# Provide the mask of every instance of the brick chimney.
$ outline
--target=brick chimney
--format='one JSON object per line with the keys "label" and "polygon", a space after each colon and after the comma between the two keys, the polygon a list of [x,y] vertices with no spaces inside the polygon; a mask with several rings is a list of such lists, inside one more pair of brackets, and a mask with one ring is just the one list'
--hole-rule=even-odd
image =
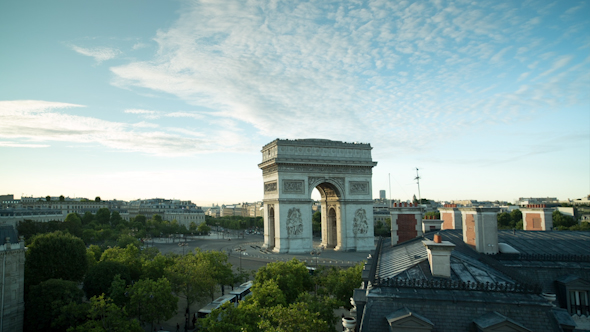
{"label": "brick chimney", "polygon": [[463,239],[465,243],[473,247],[478,252],[488,254],[498,254],[498,240],[497,219],[497,215],[500,210],[499,208],[459,208],[462,215],[462,221]]}
{"label": "brick chimney", "polygon": [[436,234],[433,241],[429,240],[422,241],[423,244],[427,249],[429,263],[432,275],[437,277],[451,278],[451,268],[450,259],[451,253],[455,246],[454,244],[448,241],[442,241],[440,235]]}
{"label": "brick chimney", "polygon": [[462,229],[462,217],[461,212],[457,206],[457,204],[445,204],[444,207],[438,209],[440,213],[440,219],[443,219],[442,229]]}
{"label": "brick chimney", "polygon": [[391,244],[393,245],[410,240],[414,238],[422,236],[422,208],[416,204],[408,203],[394,203],[390,209],[391,227]]}
{"label": "brick chimney", "polygon": [[547,208],[545,204],[530,204],[525,208],[521,208],[522,215],[523,221],[523,230],[551,230],[553,226],[552,218],[553,208]]}

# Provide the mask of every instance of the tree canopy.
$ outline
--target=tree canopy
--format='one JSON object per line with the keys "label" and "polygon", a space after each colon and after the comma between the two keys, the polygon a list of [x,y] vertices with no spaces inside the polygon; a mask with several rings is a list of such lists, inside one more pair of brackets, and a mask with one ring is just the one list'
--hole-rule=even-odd
{"label": "tree canopy", "polygon": [[82,281],[88,267],[88,262],[86,254],[86,248],[82,240],[70,234],[57,231],[56,232],[38,235],[34,237],[26,252],[25,269],[25,285],[34,285],[49,279],[59,279],[75,281]]}
{"label": "tree canopy", "polygon": [[51,324],[61,313],[61,308],[70,303],[82,303],[83,292],[78,287],[76,282],[69,281],[58,279],[50,279],[30,287],[25,304],[26,317],[24,327],[25,331],[63,331],[73,322],[69,321],[61,321],[60,324]]}
{"label": "tree canopy", "polygon": [[119,275],[121,279],[125,280],[127,284],[131,284],[131,279],[128,268],[122,263],[114,261],[101,261],[89,269],[84,280],[83,289],[86,294],[86,297],[89,298],[103,294],[108,294],[110,288],[115,276]]}
{"label": "tree canopy", "polygon": [[313,289],[313,282],[305,264],[295,258],[286,262],[278,262],[270,263],[260,268],[257,273],[255,278],[254,285],[260,286],[266,281],[271,279],[275,280],[280,290],[284,293],[287,303],[293,303],[301,292],[310,291]]}
{"label": "tree canopy", "polygon": [[177,308],[178,298],[172,294],[172,289],[168,279],[162,278],[156,281],[148,279],[140,280],[136,282],[128,288],[128,293],[130,298],[129,305],[129,313],[138,318],[140,322],[150,323],[152,331],[155,324],[170,319],[176,312]]}

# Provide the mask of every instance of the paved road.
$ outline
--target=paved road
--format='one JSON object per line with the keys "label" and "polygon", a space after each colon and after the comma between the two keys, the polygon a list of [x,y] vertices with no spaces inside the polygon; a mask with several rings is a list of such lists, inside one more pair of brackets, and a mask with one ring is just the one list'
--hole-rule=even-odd
{"label": "paved road", "polygon": [[[309,254],[279,254],[262,250],[263,235],[246,234],[244,238],[231,237],[231,239],[223,239],[222,234],[214,233],[208,236],[197,236],[184,239],[186,246],[179,246],[179,242],[165,239],[155,239],[152,244],[163,253],[173,252],[182,254],[194,249],[223,251],[229,253],[229,261],[236,270],[240,265],[240,252],[242,252],[241,261],[242,268],[253,272],[270,262],[285,261],[295,258],[305,262],[308,266],[325,265],[352,266],[366,259],[369,253],[349,252],[339,252],[332,250],[323,250],[317,259]],[[184,312],[180,309],[176,316],[162,324],[163,329],[169,331],[175,331],[177,323],[184,328]],[[191,312],[195,312],[210,300],[205,300],[191,306]],[[320,239],[314,239],[314,248],[320,249]],[[348,314],[346,310],[340,309],[335,312],[338,317],[343,313]],[[343,330],[339,319],[335,327],[337,331]],[[179,309],[184,307],[184,299],[180,298]],[[148,243],[150,247],[152,242]]]}
{"label": "paved road", "polygon": [[[263,235],[247,234],[242,238],[233,237],[224,239],[222,235],[214,232],[208,236],[196,236],[181,240],[183,242],[181,246],[178,241],[173,241],[166,239],[156,239],[153,244],[163,253],[174,252],[179,254],[183,254],[195,249],[223,251],[228,253],[230,262],[236,269],[240,264],[240,255],[242,267],[249,270],[256,270],[269,262],[280,261],[287,261],[293,258],[296,258],[304,262],[309,266],[322,265],[326,265],[351,266],[365,260],[368,255],[366,252],[341,252],[328,249],[322,250],[320,256],[313,256],[310,254],[279,254],[261,249],[263,242]],[[314,238],[314,248],[320,249],[320,238]]]}

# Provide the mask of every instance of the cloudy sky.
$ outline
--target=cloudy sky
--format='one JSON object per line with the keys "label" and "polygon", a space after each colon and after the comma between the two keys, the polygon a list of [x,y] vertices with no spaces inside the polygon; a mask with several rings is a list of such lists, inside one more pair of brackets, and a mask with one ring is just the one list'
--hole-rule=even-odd
{"label": "cloudy sky", "polygon": [[202,205],[262,200],[262,175],[258,167],[261,146],[277,138],[320,138],[371,143],[377,165],[373,174],[373,195],[391,186],[391,197],[404,200],[417,193],[415,167],[420,168],[422,197],[440,200],[468,199],[513,201],[519,197],[577,198],[590,194],[590,3],[586,1],[261,1],[255,0],[161,1],[55,1],[1,1],[0,11],[0,194],[35,196],[55,195],[124,200],[159,197],[189,199]]}

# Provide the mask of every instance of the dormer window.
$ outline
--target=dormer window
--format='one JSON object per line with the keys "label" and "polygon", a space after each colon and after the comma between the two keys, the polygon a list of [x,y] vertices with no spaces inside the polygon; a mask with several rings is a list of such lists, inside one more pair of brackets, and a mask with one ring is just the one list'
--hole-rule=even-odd
{"label": "dormer window", "polygon": [[574,275],[566,275],[557,279],[558,298],[561,307],[567,310],[571,315],[586,316],[590,316],[590,299],[589,295],[590,291],[590,282],[589,282]]}
{"label": "dormer window", "polygon": [[568,310],[571,314],[584,315],[586,316],[590,315],[590,310],[588,294],[588,290],[569,290],[569,299]]}

